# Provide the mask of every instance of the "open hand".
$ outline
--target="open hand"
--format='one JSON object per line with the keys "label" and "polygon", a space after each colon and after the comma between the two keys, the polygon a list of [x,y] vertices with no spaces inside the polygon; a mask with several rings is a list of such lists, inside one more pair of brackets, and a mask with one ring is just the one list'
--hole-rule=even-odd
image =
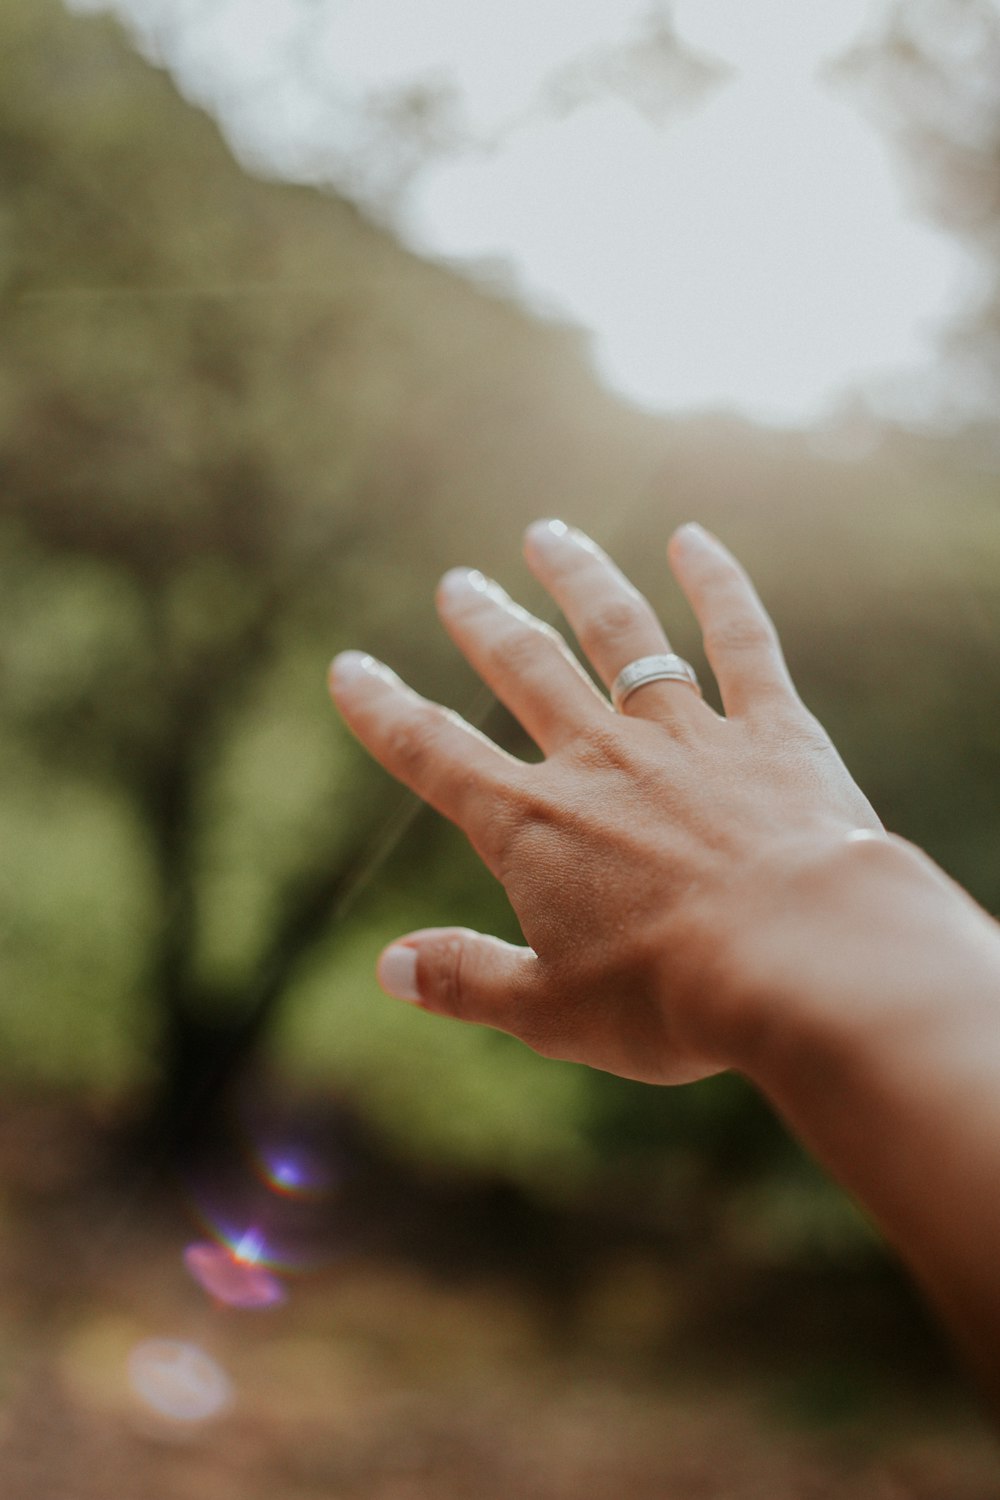
{"label": "open hand", "polygon": [[[527,948],[453,926],[410,933],[383,952],[377,972],[385,990],[430,1010],[507,1030],[541,1052],[650,1082],[683,1082],[740,1064],[740,1035],[756,1020],[743,958],[751,925],[756,951],[800,862],[855,830],[881,831],[878,819],[791,683],[773,627],[743,570],[715,537],[690,524],[673,535],[670,565],[699,622],[725,710],[719,716],[687,682],[659,680],[636,689],[617,713],[589,680],[558,633],[520,608],[499,586],[467,568],[447,573],[437,593],[440,616],[459,648],[537,743],[546,758],[531,766],[508,755],[452,712],[417,696],[386,667],[359,652],[342,653],[331,666],[331,691],[349,727],[382,765],[460,827],[505,889],[521,924]],[[609,688],[626,663],[671,649],[652,608],[593,541],[559,521],[529,527],[524,546],[528,565],[559,605],[598,675]]]}

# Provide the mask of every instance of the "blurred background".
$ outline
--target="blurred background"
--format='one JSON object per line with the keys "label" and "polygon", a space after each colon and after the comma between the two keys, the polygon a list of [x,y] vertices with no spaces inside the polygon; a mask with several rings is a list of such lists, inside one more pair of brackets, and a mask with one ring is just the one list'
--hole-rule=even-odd
{"label": "blurred background", "polygon": [[746,560],[781,630],[795,677],[889,827],[921,844],[991,910],[1000,910],[1000,419],[1000,7],[991,0],[832,0],[814,17],[789,0],[539,1],[470,7],[450,0],[86,0],[6,0],[0,12],[0,821],[0,1477],[9,1500],[206,1497],[745,1497],[979,1498],[996,1495],[997,1449],[944,1348],[873,1232],[738,1078],[662,1091],[542,1060],[509,1038],[428,1017],[382,998],[371,973],[380,945],[409,927],[454,921],[517,938],[507,902],[455,832],[417,807],[353,745],[326,701],[324,671],[335,650],[362,645],[523,755],[532,753],[443,638],[430,601],[438,575],[457,562],[484,567],[530,608],[548,608],[518,559],[522,526],[555,514],[591,530],[656,602],[679,649],[705,669],[695,631],[667,578],[662,549],[673,526],[697,517]]}

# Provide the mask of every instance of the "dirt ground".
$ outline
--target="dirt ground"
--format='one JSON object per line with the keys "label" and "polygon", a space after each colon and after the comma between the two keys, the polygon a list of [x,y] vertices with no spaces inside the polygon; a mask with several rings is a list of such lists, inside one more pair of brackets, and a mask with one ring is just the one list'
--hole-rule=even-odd
{"label": "dirt ground", "polygon": [[[0,1122],[0,1376],[4,1397],[0,1434],[0,1495],[6,1500],[448,1500],[798,1500],[992,1500],[1000,1495],[1000,1447],[905,1297],[877,1279],[853,1286],[729,1273],[683,1263],[637,1244],[601,1249],[554,1312],[553,1290],[481,1258],[460,1237],[453,1261],[409,1231],[287,1279],[283,1305],[246,1311],[214,1303],[184,1270],[183,1250],[197,1234],[182,1203],[95,1186],[85,1136],[39,1112]],[[177,1411],[170,1379],[145,1385],[136,1360],[149,1349],[178,1351],[189,1379],[180,1404],[207,1396],[211,1412]],[[408,1227],[415,1222],[413,1202],[399,1209]]]}

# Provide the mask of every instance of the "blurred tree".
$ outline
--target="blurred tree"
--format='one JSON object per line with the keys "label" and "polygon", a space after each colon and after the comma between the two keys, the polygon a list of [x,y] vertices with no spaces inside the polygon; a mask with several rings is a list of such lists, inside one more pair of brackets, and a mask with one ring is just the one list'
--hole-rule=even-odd
{"label": "blurred tree", "polygon": [[855,49],[839,63],[838,73],[861,93],[870,112],[894,142],[907,169],[917,203],[927,215],[963,241],[978,262],[982,280],[965,316],[943,341],[944,364],[934,385],[940,415],[981,425],[995,436],[1000,388],[1000,10],[993,0],[893,0],[880,31]]}
{"label": "blurred tree", "polygon": [[[14,4],[3,13],[0,189],[8,232],[4,287],[2,514],[13,586],[9,604],[31,651],[7,650],[8,704],[39,755],[64,776],[89,777],[123,807],[142,848],[137,864],[147,885],[143,927],[131,939],[145,949],[140,982],[157,1014],[163,1087],[156,1114],[170,1130],[197,1120],[197,1104],[255,1041],[299,953],[322,923],[371,835],[372,809],[349,816],[333,804],[310,840],[303,804],[285,809],[285,848],[273,848],[244,965],[213,961],[205,907],[212,855],[206,847],[206,787],[238,722],[260,715],[262,686],[293,621],[307,620],[343,573],[342,560],[372,535],[357,469],[362,455],[340,392],[350,375],[357,320],[350,309],[350,263],[341,262],[317,299],[306,282],[320,248],[314,237],[300,262],[283,229],[283,204],[247,191],[208,121],[181,106],[162,78],[129,57],[113,27],[68,22],[52,6]],[[299,744],[286,773],[307,780],[306,806],[334,787]],[[303,420],[302,389],[307,380],[328,407],[329,423]],[[333,222],[348,211],[330,204]]]}
{"label": "blurred tree", "polygon": [[[26,808],[31,784],[50,807],[57,786],[93,819],[89,849],[70,850],[65,816],[57,839],[64,926],[43,897],[55,889],[51,867],[9,890],[8,990],[25,995],[20,1022],[22,1061],[35,1068],[31,1037],[66,1057],[39,1017],[66,980],[66,911],[84,912],[88,888],[105,893],[88,988],[80,962],[71,983],[81,1002],[73,1027],[84,1056],[101,1052],[95,1038],[112,1014],[133,1033],[133,1056],[155,1056],[161,1082],[155,1115],[164,1131],[197,1126],[203,1103],[260,1040],[290,982],[365,867],[398,794],[338,733],[322,690],[325,663],[334,648],[361,639],[419,675],[442,654],[427,639],[432,581],[472,536],[479,551],[537,509],[532,493],[506,493],[526,468],[536,481],[551,469],[554,431],[580,430],[562,483],[595,487],[587,457],[619,410],[585,378],[578,340],[413,260],[342,201],[312,191],[255,182],[237,168],[210,119],[182,102],[164,75],[131,54],[114,23],[68,17],[50,0],[11,0],[0,17],[0,289],[5,323],[0,358],[0,554],[5,581],[3,670],[8,782]],[[43,814],[24,840],[24,869],[37,867]]]}

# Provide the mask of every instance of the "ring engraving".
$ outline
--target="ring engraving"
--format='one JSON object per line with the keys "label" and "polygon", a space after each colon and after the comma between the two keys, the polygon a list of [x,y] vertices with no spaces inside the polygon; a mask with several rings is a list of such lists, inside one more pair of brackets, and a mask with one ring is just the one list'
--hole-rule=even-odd
{"label": "ring engraving", "polygon": [[640,687],[655,681],[670,680],[682,682],[692,688],[701,696],[701,690],[695,671],[687,661],[672,652],[639,658],[627,664],[617,675],[611,689],[613,707],[620,713],[629,696]]}

